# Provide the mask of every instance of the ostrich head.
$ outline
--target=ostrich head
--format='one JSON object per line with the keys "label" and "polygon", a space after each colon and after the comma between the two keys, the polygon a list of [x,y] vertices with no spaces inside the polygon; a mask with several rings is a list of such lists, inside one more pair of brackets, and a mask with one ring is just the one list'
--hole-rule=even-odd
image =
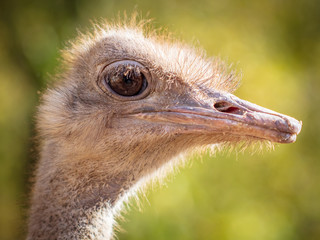
{"label": "ostrich head", "polygon": [[[195,147],[231,142],[261,140],[283,143],[293,143],[301,128],[301,123],[290,117],[272,111],[240,99],[231,94],[238,82],[237,76],[218,59],[205,57],[204,53],[194,48],[172,41],[153,33],[145,33],[142,27],[130,25],[125,26],[107,25],[96,28],[94,34],[81,36],[64,55],[65,70],[58,80],[43,96],[37,119],[39,132],[42,143],[41,157],[37,171],[32,203],[30,222],[30,236],[34,239],[38,236],[50,233],[54,236],[73,236],[75,231],[86,239],[95,239],[98,220],[86,220],[95,210],[108,209],[106,216],[111,221],[113,214],[112,210],[139,180],[151,175],[180,153]],[[100,219],[103,214],[96,214]]]}

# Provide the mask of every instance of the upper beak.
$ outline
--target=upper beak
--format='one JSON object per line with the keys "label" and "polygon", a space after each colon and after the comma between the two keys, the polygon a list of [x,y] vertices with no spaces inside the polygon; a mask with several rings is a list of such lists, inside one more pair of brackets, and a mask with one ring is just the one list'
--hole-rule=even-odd
{"label": "upper beak", "polygon": [[278,113],[241,99],[231,94],[225,93],[215,93],[210,100],[210,104],[201,104],[190,106],[190,104],[185,105],[181,104],[177,106],[156,110],[143,110],[132,115],[136,117],[151,121],[175,123],[198,128],[202,131],[216,133],[226,133],[235,135],[239,135],[258,138],[281,143],[290,143],[295,142],[297,134],[301,132],[302,122],[288,116]]}

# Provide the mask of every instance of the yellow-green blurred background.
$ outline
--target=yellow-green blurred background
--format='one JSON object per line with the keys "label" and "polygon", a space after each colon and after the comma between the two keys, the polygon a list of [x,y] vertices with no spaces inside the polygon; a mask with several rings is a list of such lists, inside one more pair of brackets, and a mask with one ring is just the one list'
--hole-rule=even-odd
{"label": "yellow-green blurred background", "polygon": [[67,41],[77,35],[76,29],[85,29],[90,26],[90,19],[113,18],[123,11],[132,12],[135,7],[144,16],[153,17],[155,27],[164,26],[185,41],[199,45],[206,49],[209,55],[218,55],[235,63],[236,68],[242,69],[243,77],[242,84],[236,95],[277,111],[294,116],[305,124],[295,144],[277,145],[274,151],[253,154],[249,152],[234,154],[219,153],[214,157],[205,156],[202,160],[194,159],[190,165],[168,180],[166,186],[147,193],[147,200],[142,200],[142,212],[135,206],[125,215],[127,220],[120,225],[126,231],[119,233],[119,239],[184,239],[247,240],[320,240],[320,0],[270,0],[266,1],[244,0],[196,0],[131,1],[113,0],[69,1],[17,0],[1,0],[0,5],[0,240],[24,239],[25,233],[25,221],[28,204],[27,198],[30,186],[28,182],[37,156],[32,139],[34,135],[34,122],[33,117],[38,100],[38,91],[44,90],[50,74],[54,73],[59,65],[59,50],[65,46]]}

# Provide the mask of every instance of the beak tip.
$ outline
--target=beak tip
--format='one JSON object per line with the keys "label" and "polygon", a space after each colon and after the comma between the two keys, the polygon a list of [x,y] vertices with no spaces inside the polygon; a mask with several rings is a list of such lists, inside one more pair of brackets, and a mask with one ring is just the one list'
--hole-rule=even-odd
{"label": "beak tip", "polygon": [[295,142],[297,138],[297,134],[293,134],[287,133],[285,134],[281,134],[276,142],[281,143],[293,143]]}
{"label": "beak tip", "polygon": [[297,134],[292,134],[294,135],[290,135],[288,139],[285,141],[288,143],[294,143],[295,142],[297,138]]}
{"label": "beak tip", "polygon": [[295,119],[290,119],[289,125],[290,133],[288,133],[284,136],[283,137],[280,141],[282,143],[294,143],[296,140],[297,139],[297,135],[301,132],[302,126],[302,121],[299,121]]}
{"label": "beak tip", "polygon": [[299,122],[299,128],[297,133],[298,135],[301,131],[302,127],[303,124],[301,120]]}
{"label": "beak tip", "polygon": [[297,135],[301,132],[302,126],[302,121],[294,120],[296,121],[292,121],[291,124],[292,132],[296,134]]}

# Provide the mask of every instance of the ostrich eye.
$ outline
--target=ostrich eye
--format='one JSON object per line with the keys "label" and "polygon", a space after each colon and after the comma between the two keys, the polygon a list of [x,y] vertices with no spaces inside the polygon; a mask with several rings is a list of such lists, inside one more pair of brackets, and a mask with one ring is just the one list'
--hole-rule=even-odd
{"label": "ostrich eye", "polygon": [[120,95],[125,96],[134,96],[138,94],[146,88],[146,83],[147,85],[146,79],[144,75],[140,70],[139,67],[127,66],[122,66],[121,68],[117,70],[115,74],[110,76],[109,77],[109,78],[105,80],[112,90]]}
{"label": "ostrich eye", "polygon": [[114,95],[119,95],[116,97],[126,98],[130,98],[139,96],[144,94],[145,91],[148,87],[148,79],[150,75],[148,70],[144,66],[139,63],[132,61],[120,61],[111,64],[105,67],[103,71],[103,77],[102,81],[105,88]]}

